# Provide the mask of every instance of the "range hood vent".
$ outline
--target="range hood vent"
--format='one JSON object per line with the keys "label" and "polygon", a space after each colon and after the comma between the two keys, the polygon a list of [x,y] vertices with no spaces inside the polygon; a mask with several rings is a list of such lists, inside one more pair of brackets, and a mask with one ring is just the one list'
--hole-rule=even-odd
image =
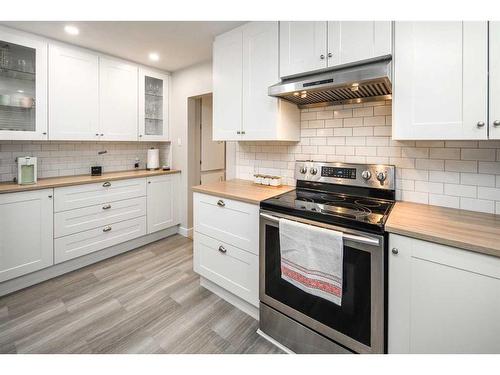
{"label": "range hood vent", "polygon": [[391,72],[391,60],[388,56],[381,59],[363,64],[295,78],[285,80],[269,88],[269,96],[278,97],[296,104],[301,108],[324,106],[338,104],[347,104],[392,99]]}

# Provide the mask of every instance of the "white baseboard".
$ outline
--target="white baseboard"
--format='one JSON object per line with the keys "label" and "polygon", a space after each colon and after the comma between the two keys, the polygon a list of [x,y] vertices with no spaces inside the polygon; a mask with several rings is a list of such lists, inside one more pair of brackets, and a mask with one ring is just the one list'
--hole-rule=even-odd
{"label": "white baseboard", "polygon": [[86,255],[61,263],[49,267],[17,278],[0,283],[0,296],[5,295],[47,280],[103,260],[120,254],[159,240],[172,235],[178,233],[178,228],[176,226],[144,236]]}
{"label": "white baseboard", "polygon": [[288,354],[297,354],[291,350],[274,339],[270,336],[264,333],[264,332],[259,329],[257,329],[257,334],[258,334],[269,342],[283,351]]}
{"label": "white baseboard", "polygon": [[232,293],[223,288],[209,280],[205,278],[200,276],[200,285],[217,295],[228,302],[255,319],[259,321],[259,309],[238,297]]}
{"label": "white baseboard", "polygon": [[193,228],[185,228],[181,226],[179,226],[179,228],[178,233],[183,236],[186,237],[191,238],[192,240],[193,236]]}

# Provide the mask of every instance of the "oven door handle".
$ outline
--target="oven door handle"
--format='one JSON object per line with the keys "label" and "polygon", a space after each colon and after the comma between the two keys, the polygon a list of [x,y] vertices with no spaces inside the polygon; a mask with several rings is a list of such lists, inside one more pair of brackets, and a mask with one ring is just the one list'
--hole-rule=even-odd
{"label": "oven door handle", "polygon": [[[344,239],[359,243],[361,243],[369,245],[379,246],[380,244],[379,239],[376,238],[360,236],[346,233],[342,232],[342,235]],[[260,216],[264,218],[275,222],[279,222],[280,218],[275,216],[263,213],[260,213]],[[299,220],[295,220],[293,221],[302,222]],[[286,220],[292,220],[290,219],[286,218],[288,219]],[[306,223],[308,224],[306,225],[312,225],[310,224]],[[329,229],[326,227],[325,225],[326,229]]]}

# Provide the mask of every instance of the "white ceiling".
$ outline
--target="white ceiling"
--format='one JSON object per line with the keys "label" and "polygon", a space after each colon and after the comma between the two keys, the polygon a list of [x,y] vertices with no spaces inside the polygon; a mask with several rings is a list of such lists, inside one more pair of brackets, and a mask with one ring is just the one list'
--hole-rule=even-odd
{"label": "white ceiling", "polygon": [[[169,71],[174,71],[210,59],[212,55],[212,44],[214,36],[245,23],[236,21],[128,21],[54,22],[38,21],[34,22],[20,21],[12,21],[10,22],[2,22],[4,25],[95,50],[150,66]],[[76,37],[68,34],[63,30],[66,24],[77,26],[80,32]],[[148,59],[149,52],[157,52],[160,56],[160,61],[153,62]]]}

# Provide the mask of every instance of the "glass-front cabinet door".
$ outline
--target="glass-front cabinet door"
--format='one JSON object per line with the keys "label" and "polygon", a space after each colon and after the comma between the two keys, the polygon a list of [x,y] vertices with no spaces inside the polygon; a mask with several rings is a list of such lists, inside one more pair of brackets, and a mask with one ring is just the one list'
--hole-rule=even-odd
{"label": "glass-front cabinet door", "polygon": [[20,33],[0,28],[0,140],[47,140],[47,44],[41,41],[27,37]]}
{"label": "glass-front cabinet door", "polygon": [[140,68],[139,81],[139,140],[150,141],[169,141],[168,126],[168,75],[159,73],[154,71],[150,71]]}

